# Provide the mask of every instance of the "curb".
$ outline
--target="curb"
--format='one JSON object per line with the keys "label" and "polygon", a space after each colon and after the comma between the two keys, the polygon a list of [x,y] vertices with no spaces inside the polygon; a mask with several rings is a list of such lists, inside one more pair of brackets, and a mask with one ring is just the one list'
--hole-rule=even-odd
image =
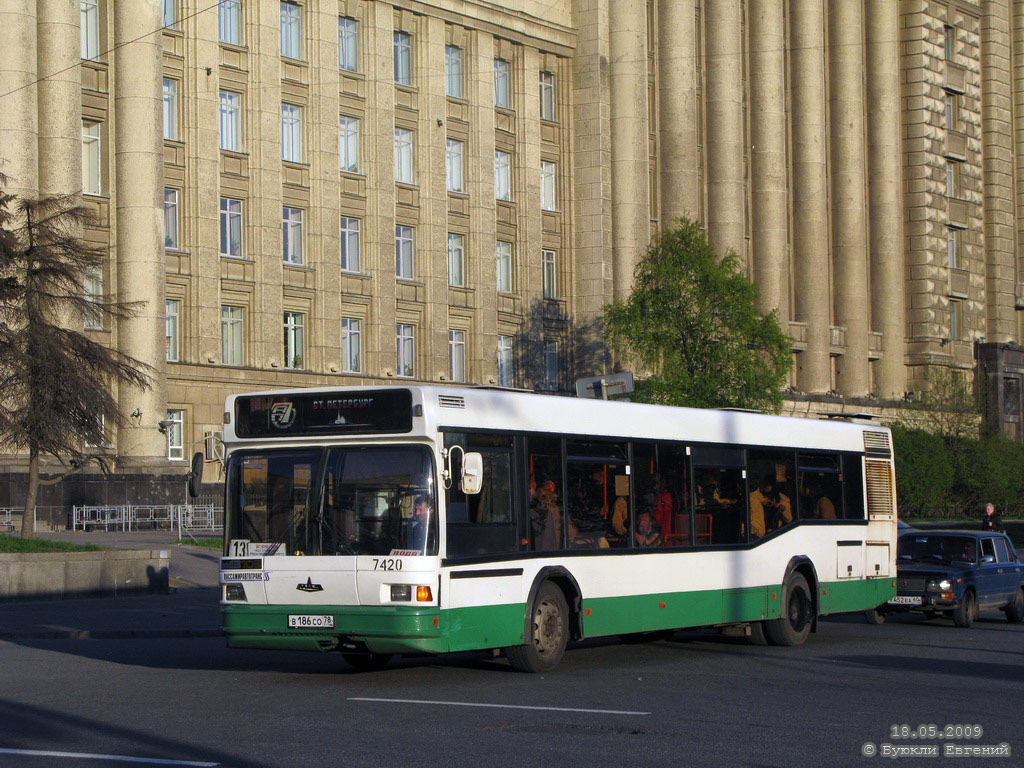
{"label": "curb", "polygon": [[221,629],[169,629],[167,630],[81,630],[22,632],[0,632],[0,640],[51,640],[55,639],[68,640],[112,639],[157,639],[222,637],[223,633]]}

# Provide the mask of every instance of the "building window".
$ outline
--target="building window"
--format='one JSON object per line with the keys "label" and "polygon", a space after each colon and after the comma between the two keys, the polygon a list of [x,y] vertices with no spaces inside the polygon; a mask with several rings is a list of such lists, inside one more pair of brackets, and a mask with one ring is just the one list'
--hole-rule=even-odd
{"label": "building window", "polygon": [[497,357],[498,373],[498,385],[504,387],[514,387],[513,337],[505,335],[498,335]]}
{"label": "building window", "polygon": [[542,120],[556,121],[556,109],[555,76],[552,72],[541,71],[539,77],[540,99],[540,116]]}
{"label": "building window", "polygon": [[303,231],[303,209],[283,207],[282,231],[283,229],[283,262],[298,265],[303,264],[304,259],[303,246],[304,242]]}
{"label": "building window", "polygon": [[511,292],[513,289],[513,266],[512,243],[498,240],[496,244],[497,288],[498,292]]}
{"label": "building window", "polygon": [[951,160],[946,160],[945,169],[945,193],[948,198],[958,198],[960,190],[960,182],[959,163]]}
{"label": "building window", "polygon": [[950,324],[950,339],[956,341],[962,339],[964,321],[963,312],[963,301],[950,298],[949,302]]}
{"label": "building window", "polygon": [[304,364],[304,325],[305,315],[298,312],[284,312],[284,367],[291,369],[302,369]]}
{"label": "building window", "polygon": [[543,295],[544,299],[558,299],[557,284],[557,268],[556,251],[542,248]]}
{"label": "building window", "polygon": [[465,239],[464,235],[455,233],[448,233],[448,281],[450,286],[462,287],[465,285],[464,276],[464,247]]}
{"label": "building window", "polygon": [[446,97],[463,99],[463,49],[453,45],[446,45],[445,50],[445,73]]}
{"label": "building window", "polygon": [[353,272],[359,272],[361,268],[360,247],[360,232],[361,224],[360,219],[346,216],[340,216],[340,228],[341,270]]}
{"label": "building window", "polygon": [[220,0],[219,4],[218,17],[219,38],[220,42],[235,45],[242,45],[242,27],[241,0]]}
{"label": "building window", "polygon": [[410,184],[414,183],[414,171],[413,130],[395,127],[394,132],[394,149],[395,181]]}
{"label": "building window", "polygon": [[94,61],[99,55],[100,29],[99,24],[99,0],[81,0],[80,9],[80,24],[81,58]]}
{"label": "building window", "polygon": [[302,134],[302,107],[282,102],[281,112],[282,159],[290,162],[301,163],[303,159]]}
{"label": "building window", "polygon": [[961,234],[959,229],[947,227],[946,235],[947,253],[947,261],[949,269],[960,269],[959,258]]}
{"label": "building window", "polygon": [[177,0],[162,0],[162,23],[165,28],[176,28],[177,22]]}
{"label": "building window", "polygon": [[228,91],[220,91],[219,95],[220,113],[220,149],[231,151],[241,151],[242,147],[240,125],[241,127],[241,109],[242,97],[239,93]]}
{"label": "building window", "polygon": [[944,57],[946,61],[953,61],[955,53],[956,31],[955,27],[947,25],[943,27],[943,47]]}
{"label": "building window", "polygon": [[494,79],[495,107],[506,109],[511,109],[511,65],[509,61],[501,59],[494,59]]}
{"label": "building window", "polygon": [[180,360],[180,336],[181,300],[167,299],[165,303],[165,326],[166,348],[166,360],[170,362],[176,362]]}
{"label": "building window", "polygon": [[362,372],[361,359],[361,320],[356,318],[342,317],[342,368],[343,372],[357,373]]}
{"label": "building window", "polygon": [[244,365],[244,308],[237,306],[221,305],[222,356],[223,365],[238,366]]}
{"label": "building window", "polygon": [[169,140],[178,140],[178,116],[177,93],[177,81],[169,78],[163,78],[163,138]]}
{"label": "building window", "polygon": [[541,161],[541,206],[543,210],[552,211],[557,210],[556,185],[557,168],[556,163],[549,161]]}
{"label": "building window", "polygon": [[449,380],[458,383],[462,383],[466,381],[466,352],[465,331],[459,330],[449,330]]}
{"label": "building window", "polygon": [[415,326],[411,324],[397,323],[396,328],[396,375],[403,377],[413,377],[415,373]]}
{"label": "building window", "polygon": [[447,191],[452,192],[464,192],[464,154],[465,142],[453,139],[447,139],[446,150]]}
{"label": "building window", "polygon": [[512,199],[511,186],[511,169],[512,157],[510,153],[500,150],[495,150],[495,189],[496,199],[508,201]]}
{"label": "building window", "polygon": [[353,117],[340,115],[339,123],[340,170],[358,174],[360,170],[360,119]]}
{"label": "building window", "polygon": [[543,348],[544,381],[543,385],[544,389],[551,390],[557,390],[559,381],[559,363],[558,342],[554,340],[545,340]]}
{"label": "building window", "polygon": [[103,330],[103,313],[99,306],[103,300],[104,287],[102,271],[97,267],[88,270],[84,277],[83,286],[84,297],[90,306],[84,309],[83,316],[83,322],[85,330]]}
{"label": "building window", "polygon": [[100,123],[83,121],[82,128],[82,175],[83,193],[98,195],[102,193],[102,178],[101,127]]}
{"label": "building window", "polygon": [[412,86],[412,42],[410,33],[395,30],[393,38],[394,78],[396,84],[407,86]]}
{"label": "building window", "polygon": [[230,257],[242,257],[242,233],[243,229],[242,208],[242,200],[220,197],[220,255]]}
{"label": "building window", "polygon": [[358,71],[359,46],[358,41],[358,20],[347,17],[339,17],[338,24],[339,54],[339,67],[343,70],[354,72]]}
{"label": "building window", "polygon": [[281,56],[300,60],[302,56],[302,6],[292,2],[280,2],[280,22]]}
{"label": "building window", "polygon": [[177,249],[179,246],[179,225],[178,202],[178,191],[174,189],[164,188],[164,214],[165,236],[165,248],[170,249]]}
{"label": "building window", "polygon": [[414,230],[412,226],[396,225],[395,234],[396,277],[406,279],[413,279],[415,275],[414,270]]}
{"label": "building window", "polygon": [[168,459],[175,460],[183,460],[185,457],[184,438],[184,411],[180,409],[166,409],[166,415],[167,429]]}
{"label": "building window", "polygon": [[944,96],[944,123],[947,130],[955,131],[959,129],[959,97],[955,92],[949,91],[945,91]]}

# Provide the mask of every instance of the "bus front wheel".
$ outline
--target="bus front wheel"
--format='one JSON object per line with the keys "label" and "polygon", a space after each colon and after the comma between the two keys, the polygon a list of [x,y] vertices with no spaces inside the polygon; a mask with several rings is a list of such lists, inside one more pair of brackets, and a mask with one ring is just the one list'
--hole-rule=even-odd
{"label": "bus front wheel", "polygon": [[518,671],[527,672],[545,672],[554,669],[560,661],[567,645],[569,630],[569,611],[563,592],[554,583],[546,582],[540,588],[530,608],[530,620],[525,644],[507,648],[506,654],[512,667]]}
{"label": "bus front wheel", "polygon": [[813,617],[813,603],[807,580],[801,573],[793,572],[783,588],[782,613],[781,618],[765,621],[765,630],[768,640],[772,645],[783,646],[794,646],[803,643],[809,633]]}

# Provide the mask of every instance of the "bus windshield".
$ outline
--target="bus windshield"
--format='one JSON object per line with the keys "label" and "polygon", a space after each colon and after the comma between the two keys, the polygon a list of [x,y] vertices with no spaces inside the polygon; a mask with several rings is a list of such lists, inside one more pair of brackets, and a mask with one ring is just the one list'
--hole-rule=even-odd
{"label": "bus windshield", "polygon": [[438,542],[432,455],[426,447],[405,445],[314,449],[277,450],[234,454],[228,465],[228,539],[242,539],[265,545],[261,549],[268,554],[347,555],[436,554]]}

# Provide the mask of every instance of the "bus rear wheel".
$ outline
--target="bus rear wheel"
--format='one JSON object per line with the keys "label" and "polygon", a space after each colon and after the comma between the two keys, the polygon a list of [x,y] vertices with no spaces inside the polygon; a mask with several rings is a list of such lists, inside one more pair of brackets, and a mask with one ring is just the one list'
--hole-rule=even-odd
{"label": "bus rear wheel", "polygon": [[549,671],[555,668],[561,660],[567,644],[569,631],[569,612],[563,591],[551,582],[546,582],[540,588],[530,608],[530,620],[525,644],[507,648],[506,654],[512,667],[518,671],[535,673]]}
{"label": "bus rear wheel", "polygon": [[813,615],[813,603],[807,580],[802,574],[793,572],[783,588],[782,613],[781,618],[765,621],[765,633],[770,644],[780,646],[794,646],[803,643],[810,631]]}
{"label": "bus rear wheel", "polygon": [[875,625],[882,625],[885,621],[885,614],[877,608],[873,608],[864,610],[864,616],[867,623]]}

